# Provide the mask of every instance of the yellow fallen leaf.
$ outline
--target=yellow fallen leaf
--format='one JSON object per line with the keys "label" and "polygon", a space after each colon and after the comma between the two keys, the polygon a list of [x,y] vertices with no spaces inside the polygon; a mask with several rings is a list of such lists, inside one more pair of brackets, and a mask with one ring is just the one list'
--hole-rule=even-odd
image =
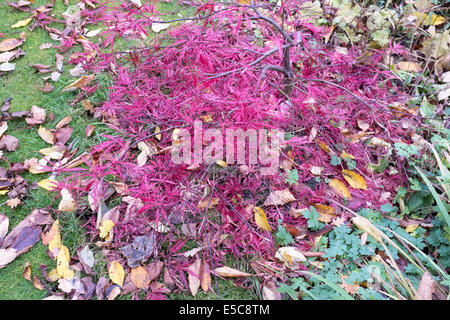
{"label": "yellow fallen leaf", "polygon": [[59,276],[56,268],[52,269],[48,274],[47,272],[46,280],[50,282],[54,282],[58,280],[60,278]]}
{"label": "yellow fallen leaf", "polygon": [[41,126],[40,126],[38,130],[38,133],[41,138],[46,142],[53,145],[54,143],[55,138],[53,134],[50,130],[45,128]]}
{"label": "yellow fallen leaf", "polygon": [[13,28],[18,28],[23,27],[29,24],[32,20],[32,18],[30,18],[23,20],[19,21],[10,27]]}
{"label": "yellow fallen leaf", "polygon": [[99,228],[100,232],[100,237],[103,239],[107,237],[112,229],[114,225],[114,222],[111,220],[109,219],[102,222]]}
{"label": "yellow fallen leaf", "polygon": [[251,274],[244,272],[225,266],[214,269],[215,273],[223,277],[247,277],[252,276]]}
{"label": "yellow fallen leaf", "polygon": [[330,223],[336,216],[333,208],[329,206],[321,204],[314,204],[313,206],[315,207],[318,212],[319,212],[320,216],[318,219],[320,221],[324,223]]}
{"label": "yellow fallen leaf", "polygon": [[358,174],[352,171],[344,169],[342,172],[344,178],[349,184],[352,188],[358,189],[367,190],[367,187],[364,178]]}
{"label": "yellow fallen leaf", "polygon": [[420,25],[428,26],[432,25],[434,26],[442,24],[446,22],[446,21],[445,17],[434,14],[429,14],[416,11],[412,13],[416,18],[417,16],[417,24]]}
{"label": "yellow fallen leaf", "polygon": [[125,274],[124,270],[120,263],[116,262],[118,261],[113,261],[110,266],[108,270],[109,276],[112,282],[122,287],[123,285]]}
{"label": "yellow fallen leaf", "polygon": [[69,190],[68,190],[64,188],[61,191],[62,200],[61,201],[59,204],[58,210],[64,212],[71,212],[75,211],[77,207],[77,203],[76,202],[73,198]]}
{"label": "yellow fallen leaf", "polygon": [[411,233],[415,231],[419,226],[418,224],[412,224],[408,225],[405,229],[405,231],[408,231],[406,232]]}
{"label": "yellow fallen leaf", "polygon": [[51,159],[59,160],[63,158],[64,154],[64,152],[66,148],[63,146],[54,145],[54,146],[48,148],[44,148],[38,151],[42,154],[48,158]]}
{"label": "yellow fallen leaf", "polygon": [[59,224],[59,220],[56,220],[53,224],[50,230],[46,233],[42,234],[42,242],[44,245],[48,245],[49,249],[49,250],[53,255],[55,259],[56,259],[59,254],[59,251],[62,244],[61,239]]}
{"label": "yellow fallen leaf", "polygon": [[10,190],[8,189],[2,189],[4,190],[0,190],[0,195],[4,195],[8,193]]}
{"label": "yellow fallen leaf", "polygon": [[221,160],[216,160],[216,164],[220,166],[221,167],[227,167],[227,165],[225,161]]}
{"label": "yellow fallen leaf", "polygon": [[150,278],[145,268],[141,266],[132,269],[130,273],[131,281],[135,284],[137,288],[147,290],[150,283]]}
{"label": "yellow fallen leaf", "polygon": [[43,179],[37,183],[37,185],[46,190],[51,191],[55,189],[58,185],[58,182],[54,180],[50,179]]}
{"label": "yellow fallen leaf", "polygon": [[350,159],[354,160],[355,158],[354,156],[350,154],[345,151],[343,151],[340,155],[340,156],[343,160]]}
{"label": "yellow fallen leaf", "polygon": [[59,251],[59,253],[57,259],[57,265],[56,269],[59,277],[67,280],[71,280],[73,278],[74,274],[74,270],[70,269],[69,265],[70,259],[70,255],[69,251],[67,247],[63,245],[61,245]]}
{"label": "yellow fallen leaf", "polygon": [[380,242],[382,241],[381,235],[380,233],[372,223],[367,219],[361,216],[357,216],[353,218],[352,217],[352,222],[361,230],[368,233],[370,235]]}
{"label": "yellow fallen leaf", "polygon": [[330,179],[329,182],[329,184],[337,194],[341,196],[345,199],[348,200],[352,200],[352,197],[348,189],[345,184],[341,181],[337,179]]}
{"label": "yellow fallen leaf", "polygon": [[77,80],[65,87],[60,91],[62,92],[70,92],[74,91],[87,85],[95,78],[95,75],[86,75],[88,76],[83,76]]}
{"label": "yellow fallen leaf", "polygon": [[259,207],[255,206],[253,209],[255,222],[259,226],[264,230],[272,232],[272,230],[268,223],[268,221],[265,213],[264,210]]}
{"label": "yellow fallen leaf", "polygon": [[[155,135],[156,139],[160,141],[162,137],[161,134],[159,132],[161,131],[160,127],[156,127],[154,133],[157,135],[156,136]],[[156,134],[157,133],[158,133],[160,134]]]}

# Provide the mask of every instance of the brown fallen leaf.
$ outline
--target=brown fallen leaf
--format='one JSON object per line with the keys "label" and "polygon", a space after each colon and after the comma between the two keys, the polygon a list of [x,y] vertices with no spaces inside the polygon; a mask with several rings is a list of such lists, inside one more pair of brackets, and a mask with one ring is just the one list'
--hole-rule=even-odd
{"label": "brown fallen leaf", "polygon": [[30,262],[26,262],[25,266],[24,267],[23,276],[26,280],[31,281],[31,264]]}
{"label": "brown fallen leaf", "polygon": [[95,75],[90,75],[86,76],[83,76],[74,82],[65,87],[60,91],[62,92],[69,92],[76,91],[76,90],[88,85],[95,77]]}
{"label": "brown fallen leaf", "polygon": [[91,100],[84,99],[86,100],[82,100],[81,103],[84,109],[89,112],[94,113],[94,108],[91,102],[89,101]]}
{"label": "brown fallen leaf", "polygon": [[60,121],[56,124],[56,129],[59,129],[65,126],[71,122],[72,120],[72,116],[67,116],[65,117]]}
{"label": "brown fallen leaf", "polygon": [[40,126],[38,130],[38,135],[46,142],[53,145],[55,142],[55,137],[53,133],[48,129],[41,126]]}
{"label": "brown fallen leaf", "polygon": [[138,289],[142,289],[147,290],[150,284],[150,281],[149,276],[145,268],[141,266],[132,269],[130,273],[130,276],[132,281]]}
{"label": "brown fallen leaf", "polygon": [[200,269],[200,277],[201,287],[204,292],[206,292],[210,290],[211,284],[211,274],[210,269],[208,263],[204,260],[202,260],[202,263]]}
{"label": "brown fallen leaf", "polygon": [[7,248],[9,249],[0,249],[0,269],[1,269],[14,260],[19,254],[17,250],[12,248]]}
{"label": "brown fallen leaf", "polygon": [[33,276],[33,286],[37,289],[42,291],[43,289],[44,291],[44,288],[41,282],[37,276]]}
{"label": "brown fallen leaf", "polygon": [[11,39],[6,39],[0,42],[0,52],[2,52],[9,51],[18,47],[23,44],[24,39],[18,38],[20,39],[13,38],[9,38]]}
{"label": "brown fallen leaf", "polygon": [[281,300],[281,294],[280,292],[273,281],[265,281],[262,289],[263,300]]}
{"label": "brown fallen leaf", "polygon": [[197,257],[195,261],[187,268],[188,274],[189,287],[192,295],[195,297],[201,284],[200,277],[201,259]]}
{"label": "brown fallen leaf", "polygon": [[64,145],[71,137],[73,132],[73,128],[71,127],[62,127],[56,131],[54,135],[58,143]]}
{"label": "brown fallen leaf", "polygon": [[244,272],[225,266],[217,268],[214,270],[217,275],[224,277],[248,277],[253,275],[245,272]]}
{"label": "brown fallen leaf", "polygon": [[30,125],[41,124],[45,121],[46,117],[46,113],[45,109],[41,108],[37,106],[33,105],[31,109],[31,116],[25,118],[26,123]]}
{"label": "brown fallen leaf", "polygon": [[0,140],[0,149],[5,149],[10,152],[14,151],[18,148],[19,142],[20,141],[16,138],[10,135],[3,135]]}
{"label": "brown fallen leaf", "polygon": [[276,205],[283,205],[296,200],[294,196],[290,193],[289,189],[283,189],[285,190],[272,191],[266,199],[263,205],[265,206]]}
{"label": "brown fallen leaf", "polygon": [[16,208],[16,207],[22,203],[22,202],[19,198],[15,197],[17,198],[8,199],[6,202],[7,205],[12,209]]}
{"label": "brown fallen leaf", "polygon": [[419,283],[417,291],[416,300],[432,300],[432,296],[434,292],[436,289],[436,283],[430,273],[426,271],[422,276],[422,277]]}
{"label": "brown fallen leaf", "polygon": [[86,128],[85,133],[87,137],[90,137],[94,131],[95,130],[95,126],[91,125],[87,125]]}

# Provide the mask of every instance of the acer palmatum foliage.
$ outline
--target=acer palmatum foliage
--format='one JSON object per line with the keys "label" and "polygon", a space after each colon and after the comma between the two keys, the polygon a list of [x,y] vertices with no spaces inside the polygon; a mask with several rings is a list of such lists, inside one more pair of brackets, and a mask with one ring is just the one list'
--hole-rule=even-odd
{"label": "acer palmatum foliage", "polygon": [[[368,170],[368,163],[377,163],[385,153],[383,145],[371,147],[366,143],[368,137],[391,141],[411,139],[406,132],[391,123],[394,116],[390,107],[405,100],[390,72],[378,66],[385,52],[353,46],[346,48],[324,43],[327,29],[314,26],[300,14],[304,1],[282,1],[282,7],[259,0],[257,5],[193,3],[197,13],[190,19],[173,19],[167,33],[153,37],[152,24],[163,21],[164,15],[159,15],[153,2],[139,8],[131,2],[125,1],[118,7],[97,5],[96,10],[86,6],[82,13],[92,22],[107,26],[96,44],[74,33],[63,40],[61,50],[80,42],[85,52],[72,56],[71,63],[82,63],[89,73],[109,72],[113,79],[108,101],[96,108],[96,117],[101,117],[119,133],[90,150],[92,159],[87,170],[74,172],[66,184],[81,197],[87,193],[96,201],[101,200],[111,181],[127,184],[126,195],[140,200],[140,205],[133,208],[124,202],[119,206],[122,214],[116,229],[113,246],[119,247],[161,223],[170,228],[168,233],[158,233],[160,247],[158,253],[180,276],[180,286],[187,283],[180,271],[188,265],[187,258],[178,255],[188,239],[197,239],[210,250],[204,256],[215,264],[223,263],[225,255],[230,253],[237,257],[255,257],[272,261],[276,249],[271,233],[260,229],[255,223],[251,206],[261,206],[271,191],[289,188],[297,201],[286,206],[264,208],[272,229],[276,229],[278,219],[291,226],[305,225],[305,218],[289,215],[289,206],[304,207],[317,203],[331,205],[345,221],[349,214],[328,201],[329,197],[339,200],[326,183],[328,178],[342,179],[341,171],[347,166],[330,164],[331,156],[339,156],[344,151],[353,156],[358,171],[365,179],[368,190],[351,189],[352,199],[347,205],[354,210],[364,207],[378,208],[383,191],[395,193],[395,187],[403,183],[403,173],[392,173],[386,181],[387,172],[375,173]],[[260,176],[256,167],[203,165],[192,167],[172,163],[169,150],[172,144],[171,134],[175,128],[192,128],[194,121],[203,119],[203,129],[252,128],[277,128],[293,134],[281,152],[281,169],[273,176]],[[138,165],[136,158],[140,151],[136,149],[137,143],[145,140],[153,150],[145,165]],[[294,244],[303,251],[313,246],[315,232]],[[298,181],[291,185],[285,181],[287,172],[292,167],[298,171]],[[118,38],[136,44],[128,50],[116,50]],[[210,202],[218,200],[210,212],[198,205],[201,200]],[[401,47],[390,46],[390,54],[402,54]],[[310,171],[312,167],[323,167],[319,178]],[[86,88],[84,95],[95,90],[98,86]],[[155,128],[160,129],[161,139],[156,139]],[[397,110],[397,117],[408,116],[405,112]],[[182,222],[187,229],[180,231],[177,226]],[[361,123],[367,124],[370,129],[361,130]]]}

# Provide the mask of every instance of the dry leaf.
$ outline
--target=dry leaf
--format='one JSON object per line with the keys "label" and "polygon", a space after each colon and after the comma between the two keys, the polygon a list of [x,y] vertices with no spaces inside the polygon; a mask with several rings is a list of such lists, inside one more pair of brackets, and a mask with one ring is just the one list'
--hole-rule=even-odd
{"label": "dry leaf", "polygon": [[19,140],[16,138],[10,135],[3,135],[0,140],[0,149],[6,149],[6,150],[11,152],[16,150],[17,149],[19,144]]}
{"label": "dry leaf", "polygon": [[33,286],[37,289],[42,291],[43,289],[44,291],[44,288],[42,284],[37,276],[33,276]]}
{"label": "dry leaf", "polygon": [[[114,226],[114,222],[111,220],[109,219],[102,222],[99,228],[100,232],[100,237],[103,239],[107,238]],[[109,240],[109,239],[110,238],[106,239]]]}
{"label": "dry leaf", "polygon": [[87,76],[83,76],[77,80],[65,87],[60,91],[62,92],[69,92],[76,91],[76,90],[88,85],[95,77],[95,75],[91,75]]}
{"label": "dry leaf", "polygon": [[58,276],[67,280],[71,280],[74,276],[74,270],[71,269],[69,265],[70,259],[70,255],[69,251],[67,247],[63,245],[61,245],[59,249],[59,252],[57,258],[57,266],[56,268]]}
{"label": "dry leaf", "polygon": [[265,281],[262,289],[263,300],[281,300],[281,294],[280,292],[273,281]]}
{"label": "dry leaf", "polygon": [[61,191],[62,201],[59,203],[58,210],[64,212],[71,212],[75,211],[77,207],[77,203],[76,202],[73,198],[70,192],[70,191],[65,188],[64,187]]}
{"label": "dry leaf", "polygon": [[349,184],[352,188],[358,189],[367,190],[367,187],[364,178],[358,174],[352,171],[344,169],[342,172],[344,178]]}
{"label": "dry leaf", "polygon": [[31,266],[30,262],[26,262],[25,266],[24,267],[23,276],[26,280],[31,281]]}
{"label": "dry leaf", "polygon": [[91,125],[87,125],[86,128],[85,133],[87,137],[90,137],[94,131],[95,127],[96,126]]}
{"label": "dry leaf", "polygon": [[53,134],[50,130],[45,128],[41,126],[40,126],[38,130],[38,133],[41,138],[46,142],[53,145],[55,141],[55,138]]}
{"label": "dry leaf", "polygon": [[380,232],[379,232],[373,224],[367,219],[361,216],[357,216],[353,218],[352,217],[352,222],[361,230],[368,233],[370,235],[380,242],[382,241]]}
{"label": "dry leaf", "polygon": [[58,187],[58,183],[56,180],[48,179],[44,179],[38,182],[37,181],[37,185],[44,189],[48,191],[51,191]]}
{"label": "dry leaf", "polygon": [[265,213],[263,209],[259,207],[256,206],[253,208],[255,223],[264,230],[272,232],[272,230],[269,224]]}
{"label": "dry leaf", "polygon": [[291,267],[295,264],[304,261],[306,261],[306,258],[297,248],[293,247],[282,247],[277,250],[277,251],[274,257],[283,262],[288,266]]}
{"label": "dry leaf", "polygon": [[116,261],[113,261],[110,266],[108,270],[109,276],[112,282],[122,287],[123,285],[125,274],[124,270],[121,264]]}
{"label": "dry leaf", "polygon": [[416,300],[432,300],[432,295],[436,288],[436,283],[430,273],[426,271],[422,276],[422,277],[418,286],[416,298]]}
{"label": "dry leaf", "polygon": [[5,72],[7,72],[14,71],[16,67],[16,64],[14,63],[5,62],[5,63],[0,64],[0,71]]}
{"label": "dry leaf", "polygon": [[62,119],[62,120],[57,123],[56,128],[57,129],[59,129],[65,126],[71,122],[72,120],[72,116],[66,116],[66,117]]}
{"label": "dry leaf", "polygon": [[400,62],[395,65],[397,68],[398,69],[410,72],[418,72],[422,71],[422,67],[417,63],[416,62],[412,62],[402,61],[404,62]]}
{"label": "dry leaf", "polygon": [[18,28],[23,27],[29,24],[32,20],[32,18],[30,18],[23,20],[19,21],[10,27],[13,28]]}
{"label": "dry leaf", "polygon": [[41,124],[45,121],[46,117],[46,113],[45,109],[41,108],[37,106],[33,105],[31,109],[31,117],[26,117],[25,119],[26,123],[30,125]]}
{"label": "dry leaf", "polygon": [[150,279],[147,272],[145,268],[141,266],[132,269],[130,273],[130,276],[132,281],[137,288],[147,290],[150,284]]}
{"label": "dry leaf", "polygon": [[7,205],[12,209],[16,208],[16,207],[22,203],[20,199],[16,197],[17,198],[8,199],[6,202]]}
{"label": "dry leaf", "polygon": [[197,208],[201,210],[210,209],[214,206],[218,204],[220,201],[220,199],[218,198],[208,198],[206,199],[200,200],[197,205]]}
{"label": "dry leaf", "polygon": [[289,189],[283,189],[285,190],[272,191],[266,199],[263,205],[265,206],[274,205],[283,205],[285,204],[296,200],[294,196],[290,193]]}
{"label": "dry leaf", "polygon": [[192,295],[195,297],[201,284],[200,276],[201,260],[200,258],[196,258],[196,259],[192,265],[191,265],[187,268],[188,272],[188,275],[189,287]]}
{"label": "dry leaf", "polygon": [[200,275],[201,287],[204,292],[206,292],[210,289],[211,285],[211,275],[208,263],[206,263],[203,259],[202,262],[200,270]]}
{"label": "dry leaf", "polygon": [[319,212],[320,216],[318,219],[320,221],[324,223],[330,223],[336,216],[333,208],[329,206],[321,204],[314,204],[313,206],[315,207],[318,212]]}
{"label": "dry leaf", "polygon": [[23,43],[23,39],[15,39],[11,38],[13,39],[6,39],[0,42],[0,52],[10,51],[11,50],[19,46]]}
{"label": "dry leaf", "polygon": [[247,277],[252,276],[251,274],[244,272],[225,266],[217,268],[214,270],[217,275],[228,278],[229,277]]}
{"label": "dry leaf", "polygon": [[352,197],[348,189],[345,184],[341,181],[337,179],[330,179],[329,182],[329,184],[333,189],[336,193],[342,197],[347,200],[352,200]]}
{"label": "dry leaf", "polygon": [[151,26],[152,31],[156,32],[154,33],[159,33],[161,31],[166,29],[170,27],[170,23],[161,23],[153,22]]}

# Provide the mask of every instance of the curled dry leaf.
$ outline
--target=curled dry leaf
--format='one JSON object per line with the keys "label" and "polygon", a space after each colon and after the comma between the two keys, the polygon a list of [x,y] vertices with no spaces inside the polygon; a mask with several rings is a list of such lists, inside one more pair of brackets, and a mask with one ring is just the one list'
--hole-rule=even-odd
{"label": "curled dry leaf", "polygon": [[76,90],[88,85],[95,77],[95,75],[90,75],[86,76],[83,76],[77,80],[65,87],[60,91],[62,92],[69,92],[76,91]]}
{"label": "curled dry leaf", "polygon": [[244,272],[225,266],[217,268],[213,271],[218,275],[226,278],[231,277],[249,277],[253,275],[245,272]]}
{"label": "curled dry leaf", "polygon": [[72,212],[76,210],[77,206],[77,204],[75,200],[74,200],[70,191],[65,188],[64,187],[61,191],[62,201],[59,203],[58,210],[64,212]]}
{"label": "curled dry leaf", "polygon": [[285,263],[288,267],[292,267],[293,266],[297,263],[304,261],[306,261],[306,258],[297,248],[293,247],[282,247],[277,250],[277,251],[275,255],[275,258]]}
{"label": "curled dry leaf", "polygon": [[30,125],[41,124],[45,121],[46,117],[46,113],[45,109],[41,108],[37,106],[33,105],[31,109],[31,116],[25,118],[26,123]]}
{"label": "curled dry leaf", "polygon": [[25,266],[24,267],[23,276],[26,280],[31,281],[31,266],[30,262],[26,262]]}
{"label": "curled dry leaf", "polygon": [[295,198],[288,189],[283,189],[285,190],[272,191],[266,199],[263,205],[265,206],[276,205],[283,205],[296,200]]}

